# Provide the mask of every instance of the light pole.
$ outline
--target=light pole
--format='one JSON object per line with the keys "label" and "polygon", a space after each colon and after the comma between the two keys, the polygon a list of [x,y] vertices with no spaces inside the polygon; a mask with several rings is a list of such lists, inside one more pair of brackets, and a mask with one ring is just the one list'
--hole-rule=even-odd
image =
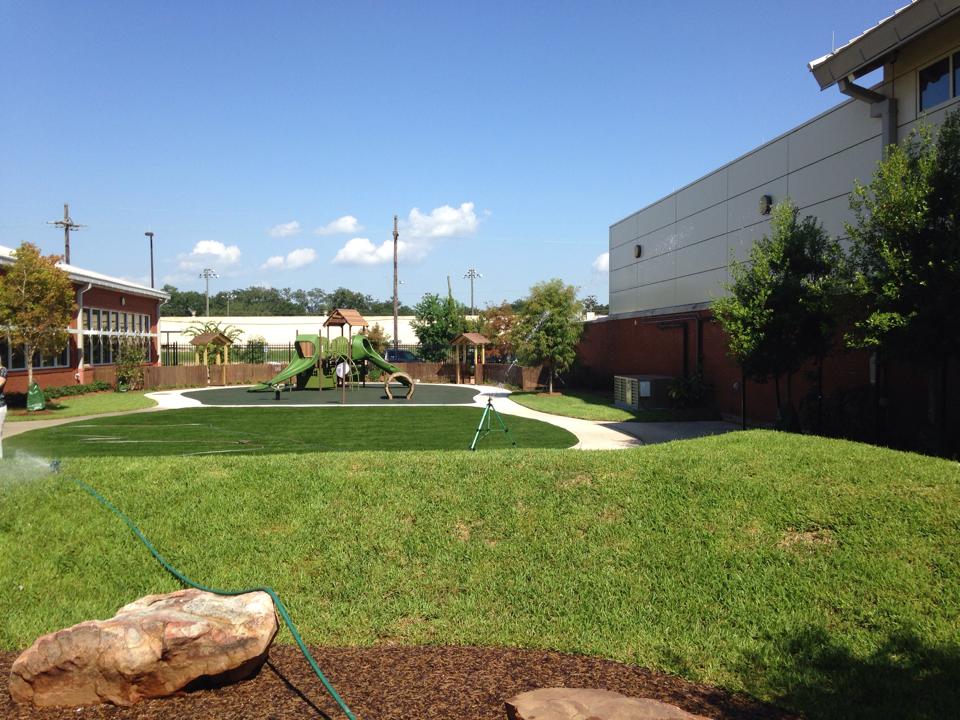
{"label": "light pole", "polygon": [[475,315],[474,302],[474,280],[482,278],[482,274],[476,271],[472,266],[463,277],[470,279],[470,303],[471,315]]}
{"label": "light pole", "polygon": [[398,216],[394,215],[393,242],[393,320],[394,350],[398,351],[398,251]]}
{"label": "light pole", "polygon": [[200,277],[205,279],[206,285],[206,317],[210,317],[209,308],[209,280],[211,277],[218,278],[218,274],[212,269],[208,268],[204,268],[200,275]]}
{"label": "light pole", "polygon": [[153,243],[154,234],[152,231],[148,231],[143,234],[149,238],[150,258],[150,276],[151,288],[155,288],[154,279],[154,266]]}

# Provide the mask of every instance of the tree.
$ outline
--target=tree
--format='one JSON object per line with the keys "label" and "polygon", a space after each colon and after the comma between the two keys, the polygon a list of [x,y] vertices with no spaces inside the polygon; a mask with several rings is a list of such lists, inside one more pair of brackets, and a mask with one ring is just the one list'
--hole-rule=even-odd
{"label": "tree", "polygon": [[582,321],[583,305],[576,297],[577,289],[564,283],[559,278],[533,285],[528,297],[524,300],[512,333],[512,340],[522,363],[544,363],[549,369],[549,392],[553,392],[554,377],[571,366],[575,358],[575,350],[583,329]]}
{"label": "tree", "polygon": [[365,334],[368,339],[375,350],[382,355],[388,346],[391,338],[378,323],[374,323]]}
{"label": "tree", "polygon": [[595,295],[588,295],[583,301],[584,310],[587,312],[592,312],[597,315],[605,315],[609,313],[609,305],[600,303]]}
{"label": "tree", "polygon": [[76,311],[73,286],[66,272],[56,266],[62,257],[54,255],[43,256],[38,247],[30,243],[23,243],[14,253],[15,259],[0,278],[0,323],[6,326],[11,345],[24,347],[29,383],[33,384],[33,365],[35,356],[55,355],[63,351],[69,340],[68,327]]}
{"label": "tree", "polygon": [[780,377],[786,374],[789,417],[793,417],[791,382],[792,375],[811,358],[822,358],[830,348],[836,327],[834,305],[840,283],[838,269],[843,266],[843,255],[838,242],[829,237],[814,216],[800,217],[788,198],[774,208],[771,220],[771,236],[764,236],[751,247],[748,263],[732,262],[730,268],[733,282],[726,287],[730,294],[713,303],[713,311],[727,335],[729,353],[741,367],[745,376],[760,382],[774,379],[778,413],[784,409],[780,391]]}
{"label": "tree", "polygon": [[950,359],[960,356],[960,230],[960,109],[947,114],[934,143],[929,127],[913,133],[902,144],[889,147],[868,186],[857,184],[850,199],[857,223],[846,226],[851,240],[852,288],[862,312],[847,337],[849,346],[875,350],[883,357],[897,357],[932,367],[939,366],[941,376],[940,409],[941,442],[946,442],[946,381]]}
{"label": "tree", "polygon": [[426,360],[442,361],[447,358],[452,340],[466,330],[466,308],[449,296],[442,299],[437,294],[426,294],[414,308],[415,319],[411,324],[419,340],[421,353]]}
{"label": "tree", "polygon": [[505,301],[498,306],[489,306],[482,311],[479,316],[479,332],[491,341],[493,352],[502,359],[513,354],[514,350],[511,332],[517,321],[517,317],[510,303]]}

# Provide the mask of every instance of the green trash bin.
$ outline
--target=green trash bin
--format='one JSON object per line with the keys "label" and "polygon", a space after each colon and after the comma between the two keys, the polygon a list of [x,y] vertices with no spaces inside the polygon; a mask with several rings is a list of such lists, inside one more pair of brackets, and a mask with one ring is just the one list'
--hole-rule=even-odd
{"label": "green trash bin", "polygon": [[27,411],[37,411],[45,409],[45,398],[43,392],[40,387],[35,381],[29,385],[27,396]]}

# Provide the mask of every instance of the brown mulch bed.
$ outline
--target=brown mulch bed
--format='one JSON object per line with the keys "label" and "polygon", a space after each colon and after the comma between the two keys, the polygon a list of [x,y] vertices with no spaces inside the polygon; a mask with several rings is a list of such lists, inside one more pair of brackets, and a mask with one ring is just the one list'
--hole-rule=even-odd
{"label": "brown mulch bed", "polygon": [[[742,695],[734,695],[717,688],[598,658],[563,654],[559,652],[502,648],[444,647],[375,647],[371,648],[317,648],[312,650],[323,671],[360,720],[412,720],[416,719],[505,720],[504,701],[521,692],[542,687],[562,686],[604,688],[631,696],[653,698],[717,720],[797,720],[797,717]],[[170,698],[146,701],[129,708],[102,706],[53,710],[19,706],[11,702],[8,691],[9,668],[18,653],[0,653],[0,717],[12,720],[48,720],[100,718],[115,720],[172,720],[179,717],[194,720],[280,720],[329,716],[335,720],[343,717],[295,646],[274,646],[269,660],[256,677],[236,685],[181,694]]]}

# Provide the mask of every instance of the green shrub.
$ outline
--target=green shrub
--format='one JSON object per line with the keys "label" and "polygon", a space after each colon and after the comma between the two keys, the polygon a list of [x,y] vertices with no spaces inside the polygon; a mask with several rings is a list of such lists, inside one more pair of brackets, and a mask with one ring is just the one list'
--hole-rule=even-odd
{"label": "green shrub", "polygon": [[[50,401],[61,397],[81,395],[91,393],[107,391],[112,389],[111,384],[101,381],[96,381],[92,383],[63,386],[51,386],[43,390],[45,400]],[[6,403],[9,407],[18,408],[26,407],[26,393],[13,392],[5,394]]]}

